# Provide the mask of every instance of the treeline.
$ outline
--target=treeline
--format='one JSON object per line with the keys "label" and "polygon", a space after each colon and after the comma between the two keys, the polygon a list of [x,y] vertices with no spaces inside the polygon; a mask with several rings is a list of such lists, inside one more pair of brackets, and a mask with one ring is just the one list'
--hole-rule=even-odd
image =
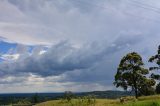
{"label": "treeline", "polygon": [[119,65],[117,69],[117,72],[115,76],[115,80],[114,85],[117,87],[121,87],[125,90],[130,90],[135,92],[135,97],[138,98],[138,96],[147,95],[160,94],[160,73],[157,72],[159,71],[155,71],[160,69],[160,46],[159,46],[156,54],[150,57],[148,60],[149,63],[155,63],[155,66],[154,66],[147,68],[145,66],[141,56],[138,53],[134,52],[126,54],[121,60]]}
{"label": "treeline", "polygon": [[34,93],[30,94],[1,94],[0,97],[0,105],[4,105],[17,104],[21,104],[19,105],[24,104],[34,104],[44,102],[49,100],[53,100],[53,99],[55,100],[59,98],[64,94],[62,93]]}

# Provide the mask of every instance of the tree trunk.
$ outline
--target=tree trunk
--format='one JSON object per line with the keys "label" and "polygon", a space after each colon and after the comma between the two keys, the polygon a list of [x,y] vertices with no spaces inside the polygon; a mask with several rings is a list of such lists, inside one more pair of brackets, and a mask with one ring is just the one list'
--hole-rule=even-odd
{"label": "tree trunk", "polygon": [[138,94],[137,87],[135,89],[135,94],[136,100],[138,98]]}
{"label": "tree trunk", "polygon": [[136,99],[138,98],[138,94],[137,83],[135,77],[133,77],[134,88],[133,86],[134,90]]}
{"label": "tree trunk", "polygon": [[133,75],[133,81],[134,85],[135,93],[136,100],[138,97],[138,89],[136,80],[137,80],[135,75]]}
{"label": "tree trunk", "polygon": [[137,83],[135,79],[134,82],[135,94],[136,100],[138,98],[138,94]]}

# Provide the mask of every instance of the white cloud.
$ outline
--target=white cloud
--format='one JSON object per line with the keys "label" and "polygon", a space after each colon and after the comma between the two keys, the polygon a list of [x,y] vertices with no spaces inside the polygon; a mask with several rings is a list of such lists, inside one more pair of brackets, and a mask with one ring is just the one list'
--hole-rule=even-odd
{"label": "white cloud", "polygon": [[19,58],[19,54],[5,54],[0,57],[0,58],[4,60],[5,61],[10,61],[17,60]]}

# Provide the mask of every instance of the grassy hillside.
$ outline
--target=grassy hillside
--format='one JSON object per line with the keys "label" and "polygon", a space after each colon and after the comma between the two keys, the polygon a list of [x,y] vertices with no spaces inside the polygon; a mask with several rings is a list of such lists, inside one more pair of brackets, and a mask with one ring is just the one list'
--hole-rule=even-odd
{"label": "grassy hillside", "polygon": [[76,99],[72,100],[71,103],[63,102],[60,101],[62,100],[55,100],[42,103],[35,105],[38,106],[160,106],[160,95],[154,95],[156,96],[151,96],[141,97],[137,100],[136,101],[130,100],[123,102],[125,103],[120,103],[120,100],[118,99],[96,99],[96,100],[95,104],[90,104],[90,105],[83,103],[80,104],[78,100]]}

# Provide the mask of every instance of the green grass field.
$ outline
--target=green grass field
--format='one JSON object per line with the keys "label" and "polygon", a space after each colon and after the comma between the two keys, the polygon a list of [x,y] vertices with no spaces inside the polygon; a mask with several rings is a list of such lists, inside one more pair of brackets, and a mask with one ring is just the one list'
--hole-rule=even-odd
{"label": "green grass field", "polygon": [[96,100],[95,104],[79,103],[80,102],[76,99],[73,100],[69,103],[65,102],[61,102],[61,100],[57,100],[49,101],[35,105],[38,106],[160,106],[160,95],[154,95],[156,96],[151,96],[139,97],[138,100],[134,101],[130,100],[123,102],[125,103],[120,103],[120,100],[118,99],[113,100],[107,99],[96,99]]}

